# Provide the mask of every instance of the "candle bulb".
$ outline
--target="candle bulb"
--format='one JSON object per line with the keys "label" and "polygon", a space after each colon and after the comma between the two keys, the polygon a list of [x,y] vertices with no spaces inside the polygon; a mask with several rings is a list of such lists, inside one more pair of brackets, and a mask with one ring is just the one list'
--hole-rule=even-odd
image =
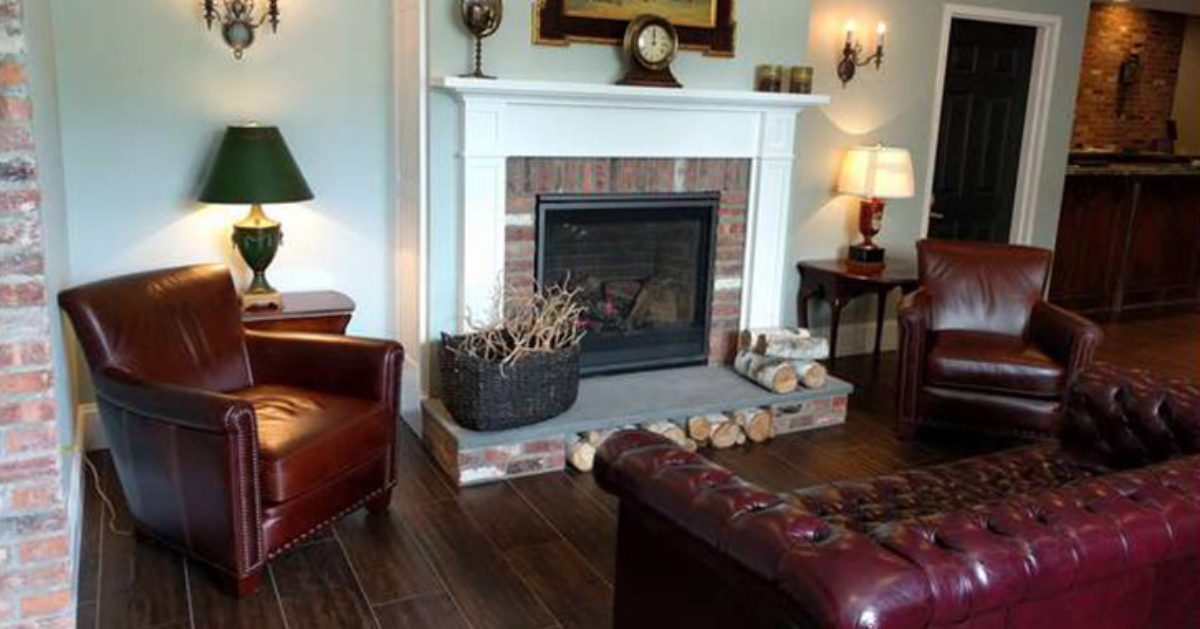
{"label": "candle bulb", "polygon": [[887,31],[887,26],[885,22],[880,22],[877,27],[878,41],[878,49],[882,50],[884,47]]}
{"label": "candle bulb", "polygon": [[854,46],[854,36],[856,28],[856,24],[854,20],[848,20],[846,27],[846,42],[845,42],[847,46]]}

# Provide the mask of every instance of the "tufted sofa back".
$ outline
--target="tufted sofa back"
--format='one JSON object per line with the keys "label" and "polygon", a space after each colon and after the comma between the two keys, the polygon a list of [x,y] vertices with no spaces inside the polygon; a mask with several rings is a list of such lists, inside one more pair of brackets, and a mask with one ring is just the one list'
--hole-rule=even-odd
{"label": "tufted sofa back", "polygon": [[[763,623],[748,620],[740,626],[909,627],[978,626],[1128,627],[1195,626],[1196,601],[1200,599],[1200,459],[1196,447],[1196,389],[1180,383],[1154,383],[1149,376],[1102,367],[1092,371],[1076,386],[1071,402],[1079,427],[1074,447],[1086,457],[1045,447],[1025,448],[942,466],[780,495],[766,491],[659,436],[637,431],[614,434],[600,449],[595,472],[598,484],[621,499],[621,536],[618,551],[618,625],[664,604],[665,595],[655,591],[639,606],[639,587],[621,587],[622,573],[690,583],[683,605],[670,606],[677,622],[713,626],[711,619],[743,612],[723,609],[719,602],[731,589],[767,597],[752,604]],[[1101,464],[1106,460],[1130,469],[1115,472]],[[748,604],[733,599],[728,606],[746,608]],[[1134,461],[1162,461],[1141,468]]]}
{"label": "tufted sofa back", "polygon": [[1200,454],[1200,387],[1196,383],[1155,377],[1144,371],[1128,370],[1101,363],[1082,373],[1071,393],[1063,439],[1065,448],[1077,455],[1120,469],[1135,468],[1181,456]]}

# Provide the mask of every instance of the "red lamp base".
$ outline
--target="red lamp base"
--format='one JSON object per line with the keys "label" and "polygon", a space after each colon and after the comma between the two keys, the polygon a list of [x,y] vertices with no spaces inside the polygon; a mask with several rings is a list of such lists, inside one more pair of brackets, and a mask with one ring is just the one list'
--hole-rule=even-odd
{"label": "red lamp base", "polygon": [[847,265],[861,272],[881,272],[885,266],[885,249],[875,244],[873,239],[881,230],[885,205],[882,200],[875,198],[861,200],[859,215],[859,228],[864,240],[861,244],[853,245],[849,248]]}

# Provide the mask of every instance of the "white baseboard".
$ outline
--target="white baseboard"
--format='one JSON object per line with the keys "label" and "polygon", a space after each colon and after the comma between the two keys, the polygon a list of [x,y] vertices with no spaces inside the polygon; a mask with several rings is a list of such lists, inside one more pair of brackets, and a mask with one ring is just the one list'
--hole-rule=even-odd
{"label": "white baseboard", "polygon": [[109,445],[101,424],[98,406],[96,403],[79,404],[77,409],[78,423],[82,430],[83,452],[108,449]]}
{"label": "white baseboard", "polygon": [[[63,467],[67,476],[66,480],[65,495],[69,538],[71,543],[72,571],[71,584],[78,584],[82,556],[81,552],[83,528],[83,511],[85,480],[82,473],[83,450],[76,446],[64,453]],[[76,586],[74,594],[76,607],[78,604],[80,591]]]}
{"label": "white baseboard", "polygon": [[[874,348],[875,322],[867,322],[845,323],[840,326],[837,353],[838,357],[871,354]],[[896,321],[884,321],[881,345],[881,352],[895,351],[898,346],[898,325]],[[828,337],[829,328],[818,328],[813,328],[814,333]]]}

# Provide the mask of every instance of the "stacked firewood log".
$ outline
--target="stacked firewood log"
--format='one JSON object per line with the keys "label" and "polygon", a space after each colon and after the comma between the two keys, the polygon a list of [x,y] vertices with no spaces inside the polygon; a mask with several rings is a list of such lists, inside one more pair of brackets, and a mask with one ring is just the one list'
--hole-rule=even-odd
{"label": "stacked firewood log", "polygon": [[771,410],[764,408],[750,408],[727,413],[715,413],[694,416],[680,422],[666,421],[653,421],[605,431],[594,430],[581,433],[567,446],[567,461],[574,469],[584,472],[592,471],[597,450],[602,442],[618,430],[638,428],[664,436],[691,452],[703,447],[723,449],[746,443],[762,443],[774,437],[774,418]]}
{"label": "stacked firewood log", "polygon": [[814,336],[808,330],[800,328],[747,329],[740,334],[738,352],[734,365],[735,371],[766,389],[778,394],[791,393],[801,386],[811,389],[821,388],[826,384],[828,375],[824,366],[817,362],[829,357],[829,345],[826,339]]}

